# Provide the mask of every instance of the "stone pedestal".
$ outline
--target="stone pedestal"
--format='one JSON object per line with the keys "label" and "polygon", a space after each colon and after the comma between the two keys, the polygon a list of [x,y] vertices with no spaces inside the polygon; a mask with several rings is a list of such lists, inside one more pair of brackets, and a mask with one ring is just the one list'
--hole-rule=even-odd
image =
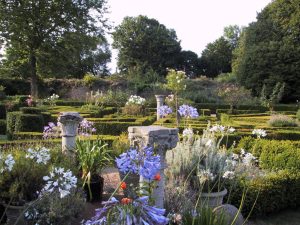
{"label": "stone pedestal", "polygon": [[159,107],[160,107],[164,105],[164,103],[165,95],[155,95],[157,103],[157,119],[158,121],[161,117],[162,119],[162,115],[159,114],[159,109],[158,111]]}
{"label": "stone pedestal", "polygon": [[84,119],[78,114],[80,113],[77,112],[64,112],[59,116],[58,121],[61,125],[62,134],[62,149],[63,153],[69,155],[73,155],[73,152],[76,146],[76,137],[79,123]]}
{"label": "stone pedestal", "polygon": [[[129,127],[128,130],[129,134],[128,136],[130,141],[132,145],[137,146],[141,149],[147,146],[151,146],[155,147],[157,151],[160,156],[161,162],[161,167],[160,171],[161,179],[158,183],[158,187],[154,190],[153,197],[155,200],[155,205],[160,208],[163,208],[164,198],[164,193],[165,179],[164,170],[166,167],[166,159],[165,161],[166,151],[169,149],[175,148],[177,144],[178,140],[178,128],[167,128],[160,126],[138,126],[136,127]],[[144,181],[141,177],[139,181]]]}

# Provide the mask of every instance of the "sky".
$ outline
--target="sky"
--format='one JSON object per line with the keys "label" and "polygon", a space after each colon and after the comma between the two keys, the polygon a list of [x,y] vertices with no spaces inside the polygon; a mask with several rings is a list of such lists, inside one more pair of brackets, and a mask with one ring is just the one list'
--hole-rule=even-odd
{"label": "sky", "polygon": [[[181,42],[182,50],[189,50],[194,52],[201,56],[201,53],[205,48],[207,44],[214,41],[218,38],[223,35],[223,31],[224,27],[231,25],[247,26],[250,23],[256,20],[256,15],[268,4],[273,0],[107,0],[107,4],[110,12],[107,16],[114,26],[118,26],[126,16],[133,16],[144,15],[151,19],[155,19],[160,23],[164,25],[169,29],[173,29],[176,31],[177,37]],[[111,73],[115,71],[116,65],[117,51],[112,49],[112,61],[109,66],[111,69]],[[112,42],[112,38],[108,38],[110,43]]]}

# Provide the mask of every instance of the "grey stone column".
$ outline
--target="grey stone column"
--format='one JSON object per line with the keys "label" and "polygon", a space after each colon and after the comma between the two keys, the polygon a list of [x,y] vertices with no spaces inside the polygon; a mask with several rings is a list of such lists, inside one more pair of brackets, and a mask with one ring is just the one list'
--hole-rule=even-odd
{"label": "grey stone column", "polygon": [[84,119],[80,116],[78,112],[64,112],[59,116],[58,121],[61,125],[61,129],[62,133],[61,132],[62,138],[62,149],[63,153],[68,155],[73,156],[74,151],[76,146],[76,137],[79,123]]}
{"label": "grey stone column", "polygon": [[162,119],[162,117],[159,113],[158,109],[160,109],[158,108],[164,105],[164,103],[165,95],[155,95],[157,103],[157,119],[158,121],[161,117]]}
{"label": "grey stone column", "polygon": [[[176,147],[178,140],[178,128],[167,128],[160,126],[138,126],[136,127],[129,127],[128,129],[129,135],[129,139],[132,145],[138,146],[140,150],[147,146],[151,146],[155,147],[158,152],[160,156],[161,163],[160,172],[161,179],[158,183],[158,187],[154,190],[153,197],[155,200],[155,205],[160,208],[163,208],[164,198],[165,177],[164,170],[167,167],[165,158],[167,150]],[[142,182],[144,178],[140,177],[140,182]]]}

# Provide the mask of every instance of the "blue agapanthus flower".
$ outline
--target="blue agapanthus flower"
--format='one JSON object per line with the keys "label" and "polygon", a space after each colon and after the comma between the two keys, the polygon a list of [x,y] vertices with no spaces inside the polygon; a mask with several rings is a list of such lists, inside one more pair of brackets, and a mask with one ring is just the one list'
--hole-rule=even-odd
{"label": "blue agapanthus flower", "polygon": [[163,117],[164,117],[172,113],[172,109],[168,106],[166,105],[162,105],[164,106],[160,106],[158,109],[158,114],[162,116]]}
{"label": "blue agapanthus flower", "polygon": [[135,149],[131,149],[126,152],[121,154],[119,157],[120,158],[116,158],[116,162],[118,167],[121,172],[126,173],[128,172],[137,174],[139,170],[140,158],[140,156],[137,150]]}
{"label": "blue agapanthus flower", "polygon": [[159,172],[160,168],[160,156],[155,154],[152,147],[145,147],[145,148],[139,151],[135,149],[131,149],[124,153],[119,156],[116,160],[117,165],[119,169],[122,173],[128,173],[128,172],[137,174],[142,175],[145,179],[152,180],[153,180],[155,175]]}
{"label": "blue agapanthus flower", "polygon": [[[103,207],[95,210],[97,214],[89,220],[84,222],[84,225],[107,225],[108,220],[112,222],[116,225],[119,224],[130,225],[134,224],[139,225],[165,225],[169,223],[169,219],[164,216],[166,210],[149,205],[149,196],[143,196],[138,198],[124,208],[121,202],[114,198],[107,202],[102,203]],[[109,219],[106,217],[109,216]]]}
{"label": "blue agapanthus flower", "polygon": [[199,117],[199,115],[196,108],[193,107],[188,105],[181,105],[179,108],[178,113],[179,113],[181,117],[190,118],[195,118]]}

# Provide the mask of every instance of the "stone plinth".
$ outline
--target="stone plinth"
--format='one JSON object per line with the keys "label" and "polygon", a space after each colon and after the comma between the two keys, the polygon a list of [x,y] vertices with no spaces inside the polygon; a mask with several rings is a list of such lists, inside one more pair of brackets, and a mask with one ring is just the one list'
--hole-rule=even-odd
{"label": "stone plinth", "polygon": [[162,119],[162,115],[160,115],[159,110],[158,111],[159,107],[160,107],[164,105],[164,103],[165,95],[155,95],[157,103],[157,119],[158,121],[161,117]]}
{"label": "stone plinth", "polygon": [[76,146],[76,137],[79,123],[84,119],[78,114],[80,113],[76,112],[64,112],[59,116],[58,121],[61,125],[62,134],[62,149],[63,153],[68,154],[72,154]]}
{"label": "stone plinth", "polygon": [[[129,139],[132,145],[136,146],[140,149],[147,146],[151,146],[155,147],[157,151],[160,156],[161,164],[160,171],[161,179],[158,183],[158,187],[154,190],[153,197],[155,200],[155,205],[160,208],[163,208],[164,199],[164,195],[165,179],[164,170],[166,167],[166,159],[165,161],[166,151],[169,149],[175,148],[177,144],[178,140],[178,128],[168,128],[160,126],[138,126],[136,127],[129,127],[128,129],[129,135]],[[143,178],[141,176],[140,181],[143,182]]]}

